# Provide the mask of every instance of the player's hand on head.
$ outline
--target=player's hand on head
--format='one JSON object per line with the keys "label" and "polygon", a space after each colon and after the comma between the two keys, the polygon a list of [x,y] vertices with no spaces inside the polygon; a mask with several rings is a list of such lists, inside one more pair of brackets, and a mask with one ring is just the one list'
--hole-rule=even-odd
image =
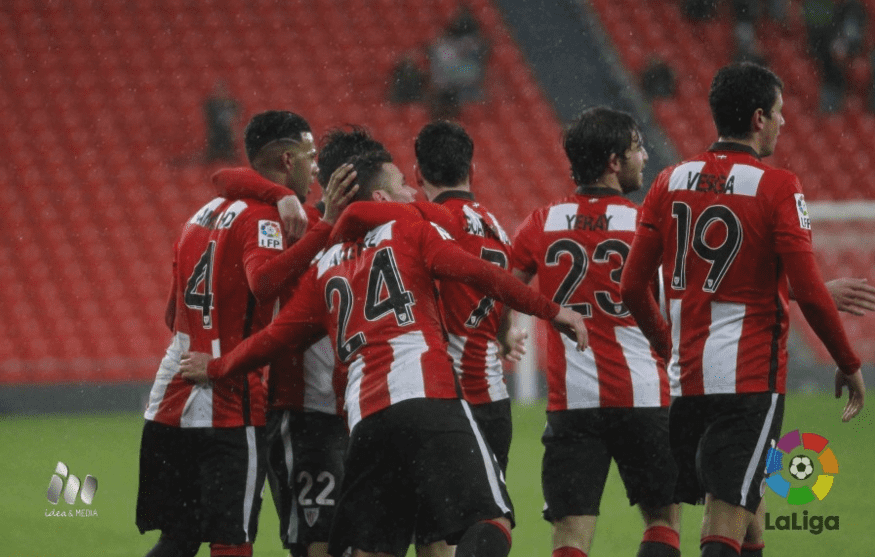
{"label": "player's hand on head", "polygon": [[307,230],[308,218],[300,201],[296,195],[289,195],[284,197],[277,202],[277,207],[287,242],[291,244],[301,238]]}
{"label": "player's hand on head", "polygon": [[827,282],[826,286],[834,300],[838,310],[860,316],[864,315],[866,311],[875,311],[875,287],[867,283],[867,279],[863,278],[844,277]]}
{"label": "player's hand on head", "polygon": [[498,340],[500,347],[500,356],[506,360],[519,362],[526,353],[525,343],[528,338],[528,331],[521,328],[510,326],[503,335],[499,336]]}
{"label": "player's hand on head", "polygon": [[844,408],[842,416],[842,421],[847,422],[854,418],[862,409],[864,405],[865,391],[865,386],[861,371],[858,369],[855,373],[848,375],[837,368],[835,378],[835,398],[841,398],[843,389],[846,385],[848,389],[848,400]]}
{"label": "player's hand on head", "polygon": [[323,200],[325,204],[325,214],[323,219],[331,225],[335,224],[343,210],[352,200],[359,188],[359,184],[353,184],[357,174],[352,164],[343,164],[333,172],[325,189],[323,196]]}
{"label": "player's hand on head", "polygon": [[586,349],[588,345],[588,335],[583,316],[575,311],[563,306],[553,321],[554,326],[561,332],[576,342],[578,351],[582,351]]}
{"label": "player's hand on head", "polygon": [[186,352],[182,354],[180,362],[180,373],[183,378],[194,383],[203,384],[208,383],[210,380],[207,374],[207,367],[209,362],[214,358],[209,354],[198,352]]}

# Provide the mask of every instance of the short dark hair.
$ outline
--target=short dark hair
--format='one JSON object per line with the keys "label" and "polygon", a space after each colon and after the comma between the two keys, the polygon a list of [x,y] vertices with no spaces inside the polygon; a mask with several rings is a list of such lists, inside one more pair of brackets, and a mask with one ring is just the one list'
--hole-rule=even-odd
{"label": "short dark hair", "polygon": [[375,190],[376,178],[382,170],[383,164],[392,162],[392,157],[386,150],[371,150],[354,156],[346,161],[353,165],[356,175],[356,182],[359,186],[359,190],[354,197],[354,201],[371,200],[371,193]]}
{"label": "short dark hair", "polygon": [[572,178],[577,185],[591,185],[605,172],[612,153],[623,158],[635,139],[641,136],[638,126],[633,117],[627,113],[601,106],[587,109],[574,119],[565,130],[563,141],[565,152],[570,163]]}
{"label": "short dark hair", "polygon": [[392,162],[392,158],[382,143],[373,138],[365,127],[351,125],[330,129],[320,140],[321,145],[317,161],[319,169],[317,176],[317,180],[322,187],[326,187],[332,174],[335,170],[355,156],[372,151],[381,151],[388,157],[388,162]]}
{"label": "short dark hair", "polygon": [[417,164],[424,179],[435,186],[444,187],[454,187],[469,177],[474,151],[474,143],[463,127],[457,123],[446,121],[435,121],[424,126],[419,133],[415,141],[415,152]]}
{"label": "short dark hair", "polygon": [[779,77],[770,70],[760,65],[750,62],[744,62],[728,65],[718,70],[712,82],[709,94],[709,102],[714,122],[719,136],[731,138],[747,138],[751,132],[751,119],[756,109],[762,109],[769,117],[779,92],[783,90],[783,83]]}
{"label": "short dark hair", "polygon": [[245,139],[245,151],[251,164],[259,153],[267,144],[280,140],[299,141],[305,132],[312,132],[309,123],[301,116],[293,112],[272,110],[256,114],[247,125],[244,133]]}

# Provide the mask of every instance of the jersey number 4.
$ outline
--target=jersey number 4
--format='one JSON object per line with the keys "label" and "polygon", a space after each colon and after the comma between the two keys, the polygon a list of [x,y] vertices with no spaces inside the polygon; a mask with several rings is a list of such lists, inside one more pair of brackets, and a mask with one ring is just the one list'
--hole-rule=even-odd
{"label": "jersey number 4", "polygon": [[[414,321],[412,307],[415,303],[413,294],[405,289],[391,248],[382,248],[375,254],[369,274],[364,309],[364,317],[369,321],[375,321],[389,314],[393,314],[397,325],[402,326],[411,325]],[[347,337],[347,328],[355,303],[353,292],[348,280],[341,276],[335,276],[328,280],[325,287],[326,305],[332,314],[337,307],[337,322],[336,352],[341,361],[345,362],[358,350],[367,343],[364,333],[358,332]],[[338,300],[335,307],[335,296]]]}
{"label": "jersey number 4", "polygon": [[184,294],[184,302],[186,306],[192,309],[200,310],[204,329],[212,329],[212,323],[213,296],[212,287],[212,272],[215,249],[216,245],[215,241],[211,241],[195,266],[188,280]]}

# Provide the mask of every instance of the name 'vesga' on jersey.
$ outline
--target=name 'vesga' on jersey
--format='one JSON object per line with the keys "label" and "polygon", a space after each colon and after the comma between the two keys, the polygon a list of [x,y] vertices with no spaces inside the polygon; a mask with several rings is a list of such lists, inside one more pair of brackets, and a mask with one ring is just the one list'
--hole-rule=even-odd
{"label": "name 'vesga' on jersey", "polygon": [[552,207],[549,212],[545,221],[544,231],[580,230],[591,231],[601,231],[616,230],[634,231],[637,215],[637,209],[621,205],[608,205],[603,214],[596,215],[590,214],[578,214],[578,204],[561,204]]}
{"label": "name 'vesga' on jersey", "polygon": [[247,208],[247,204],[242,201],[237,201],[233,203],[220,213],[216,213],[217,208],[226,201],[221,198],[216,198],[206,205],[192,217],[190,223],[195,224],[210,229],[225,229],[230,228],[236,218],[240,214]]}
{"label": "name 'vesga' on jersey", "polygon": [[749,165],[737,164],[733,165],[728,175],[721,175],[702,172],[707,162],[703,161],[692,161],[678,166],[672,173],[669,183],[669,191],[681,190],[711,193],[751,196],[756,195],[764,170]]}

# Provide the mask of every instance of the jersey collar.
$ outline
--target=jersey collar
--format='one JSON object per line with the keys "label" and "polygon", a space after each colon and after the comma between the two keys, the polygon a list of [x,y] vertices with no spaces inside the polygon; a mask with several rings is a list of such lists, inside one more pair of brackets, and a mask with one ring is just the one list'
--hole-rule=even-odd
{"label": "jersey collar", "polygon": [[605,197],[617,195],[621,195],[622,194],[618,191],[609,187],[589,185],[585,186],[581,185],[576,188],[575,193],[577,195],[582,195],[596,197]]}
{"label": "jersey collar", "polygon": [[471,201],[475,201],[473,193],[469,191],[455,190],[452,190],[441,193],[431,201],[440,205],[450,199],[463,199]]}
{"label": "jersey collar", "polygon": [[762,157],[752,148],[750,146],[739,143],[728,141],[718,141],[711,145],[708,150],[711,151],[734,151],[749,154],[759,160]]}

